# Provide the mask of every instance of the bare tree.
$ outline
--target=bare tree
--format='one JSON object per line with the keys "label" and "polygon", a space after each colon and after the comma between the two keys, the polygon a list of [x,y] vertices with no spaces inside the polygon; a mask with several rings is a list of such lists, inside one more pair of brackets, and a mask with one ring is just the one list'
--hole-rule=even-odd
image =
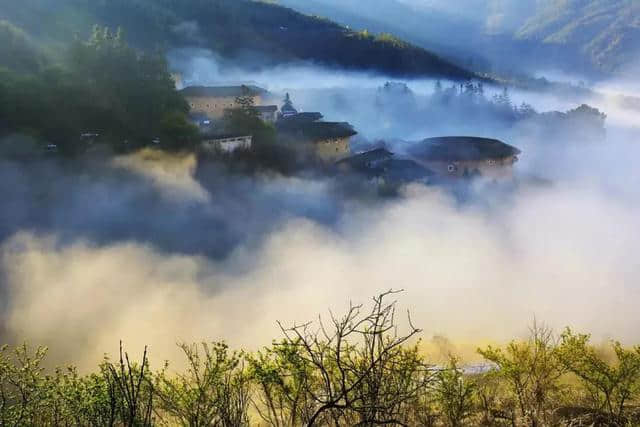
{"label": "bare tree", "polygon": [[405,425],[403,406],[418,398],[433,381],[436,370],[424,363],[416,347],[402,347],[422,331],[413,326],[409,315],[408,319],[409,331],[403,334],[399,333],[396,323],[396,302],[387,303],[386,298],[398,292],[390,290],[373,298],[373,308],[364,314],[362,305],[351,305],[345,316],[337,317],[331,313],[329,324],[320,319],[314,329],[311,323],[286,328],[280,325],[287,345],[296,349],[293,356],[297,363],[311,368],[300,373],[304,376],[305,393],[314,404],[314,409],[305,423],[309,426],[328,423],[337,425],[344,423],[363,426],[388,424]]}

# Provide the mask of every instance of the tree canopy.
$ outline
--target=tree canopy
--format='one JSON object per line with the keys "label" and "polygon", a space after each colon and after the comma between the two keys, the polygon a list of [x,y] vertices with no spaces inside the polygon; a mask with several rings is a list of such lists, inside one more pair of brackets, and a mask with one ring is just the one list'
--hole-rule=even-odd
{"label": "tree canopy", "polygon": [[186,116],[188,105],[177,91],[168,71],[167,64],[162,53],[140,53],[126,43],[122,30],[112,31],[108,28],[96,26],[89,41],[73,41],[62,65],[46,67],[39,71],[23,75],[4,70],[4,77],[0,83],[0,97],[5,108],[0,111],[0,117],[5,120],[11,130],[30,133],[56,144],[64,151],[73,152],[83,148],[82,143],[91,140],[81,135],[99,136],[116,147],[127,142],[133,146],[146,144],[157,138],[167,138],[170,145],[190,142],[197,131],[187,123]]}

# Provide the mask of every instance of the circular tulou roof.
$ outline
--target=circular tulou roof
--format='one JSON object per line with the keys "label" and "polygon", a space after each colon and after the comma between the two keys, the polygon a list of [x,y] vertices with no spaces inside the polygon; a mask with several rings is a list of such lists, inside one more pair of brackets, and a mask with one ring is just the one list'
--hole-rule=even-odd
{"label": "circular tulou roof", "polygon": [[496,139],[465,136],[445,136],[425,139],[411,148],[408,153],[423,160],[440,161],[470,161],[490,159],[500,159],[515,156],[521,153],[519,149]]}

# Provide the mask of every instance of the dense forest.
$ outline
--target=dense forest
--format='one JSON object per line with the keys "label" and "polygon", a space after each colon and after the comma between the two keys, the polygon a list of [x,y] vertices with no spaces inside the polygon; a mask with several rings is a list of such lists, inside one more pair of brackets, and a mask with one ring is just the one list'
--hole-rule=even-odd
{"label": "dense forest", "polygon": [[422,331],[408,321],[398,325],[395,302],[388,302],[395,292],[390,291],[373,298],[371,306],[351,305],[344,315],[290,327],[281,326],[282,338],[258,352],[233,351],[223,342],[179,345],[185,355],[186,369],[176,371],[169,361],[153,370],[146,347],[136,359],[120,346],[120,354],[114,359],[106,358],[94,373],[82,374],[75,368],[44,369],[47,348],[30,349],[27,345],[0,348],[0,421],[3,426],[75,425],[80,426],[140,426],[167,425],[232,427],[254,425],[289,426],[309,425],[362,426],[386,425],[407,426],[631,426],[640,423],[640,347],[629,348],[615,341],[605,345],[594,345],[589,336],[566,329],[560,335],[534,321],[528,337],[500,346],[488,346],[477,349],[483,364],[465,365],[452,351],[437,363],[430,363],[418,339]]}
{"label": "dense forest", "polygon": [[41,66],[30,72],[18,69],[37,65],[39,56],[15,60],[18,70],[0,69],[0,121],[7,131],[28,134],[40,140],[55,144],[62,151],[72,154],[98,138],[108,140],[115,148],[133,148],[164,139],[166,148],[178,144],[182,147],[195,139],[197,131],[187,120],[188,105],[176,90],[168,71],[167,64],[162,55],[141,53],[128,46],[122,33],[96,26],[90,39],[85,42],[75,40],[65,50],[60,64]]}
{"label": "dense forest", "polygon": [[372,34],[365,31],[355,32],[325,19],[304,15],[287,8],[264,2],[245,0],[116,0],[104,1],[82,0],[27,0],[17,3],[7,0],[1,0],[0,5],[0,17],[21,31],[47,45],[49,53],[78,34],[82,36],[88,34],[93,24],[124,28],[133,46],[147,49],[181,47],[201,47],[210,49],[229,57],[241,57],[253,65],[259,65],[264,62],[278,62],[307,60],[326,65],[354,69],[377,71],[395,75],[414,76],[441,76],[455,79],[471,77],[471,73],[444,60],[433,53],[400,40],[388,34]]}

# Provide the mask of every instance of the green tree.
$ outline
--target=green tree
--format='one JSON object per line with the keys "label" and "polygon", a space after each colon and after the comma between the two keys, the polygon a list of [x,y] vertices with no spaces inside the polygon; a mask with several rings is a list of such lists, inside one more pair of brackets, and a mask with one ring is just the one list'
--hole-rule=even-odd
{"label": "green tree", "polygon": [[172,375],[168,373],[166,368],[155,376],[156,392],[159,400],[158,408],[164,418],[183,426],[196,427],[212,426],[237,427],[248,425],[249,387],[249,378],[243,366],[243,353],[231,353],[225,343],[203,343],[199,346],[183,344],[179,345],[187,359],[187,372],[183,374],[177,373]]}
{"label": "green tree", "polygon": [[118,413],[120,422],[126,427],[147,427],[152,425],[154,391],[149,368],[149,362],[147,356],[147,348],[145,347],[141,363],[131,363],[128,353],[124,352],[121,341],[118,363],[113,363],[107,359],[102,366],[103,374],[108,383],[110,406],[113,410],[112,414]]}
{"label": "green tree", "polygon": [[39,414],[45,411],[46,399],[46,378],[42,364],[47,352],[47,348],[41,346],[33,352],[24,344],[15,349],[11,355],[7,346],[0,347],[0,426],[11,426],[38,425]]}
{"label": "green tree", "polygon": [[560,359],[566,368],[578,377],[582,382],[593,404],[593,409],[606,412],[613,417],[622,418],[625,414],[625,405],[640,393],[640,346],[630,349],[624,348],[618,341],[611,341],[611,347],[616,359],[613,363],[609,363],[590,343],[590,335],[584,334],[574,334],[570,329],[566,329],[561,336]]}
{"label": "green tree", "polygon": [[318,389],[320,379],[314,369],[314,365],[301,356],[299,342],[293,343],[286,340],[274,344],[263,351],[249,357],[249,363],[251,376],[256,386],[256,397],[255,407],[262,420],[272,426],[296,426],[308,423],[318,406],[313,396],[314,391]]}
{"label": "green tree", "polygon": [[199,132],[197,127],[191,123],[183,113],[176,111],[165,114],[160,123],[160,133],[163,137],[163,141],[168,141],[168,143],[163,143],[164,147],[174,149],[183,149],[192,147],[197,140]]}
{"label": "green tree", "polygon": [[479,354],[496,365],[496,373],[508,383],[516,399],[521,417],[533,427],[544,425],[548,422],[551,408],[561,389],[560,378],[565,374],[566,370],[559,357],[559,350],[552,329],[534,323],[530,330],[530,335],[528,341],[512,341],[503,349],[490,346],[484,349],[478,349]]}
{"label": "green tree", "polygon": [[276,141],[276,133],[275,129],[272,125],[262,121],[254,104],[254,99],[247,87],[243,86],[243,94],[235,98],[235,103],[240,107],[226,110],[224,119],[226,128],[228,132],[246,135],[252,135],[254,145],[258,146],[258,150],[271,147]]}
{"label": "green tree", "polygon": [[473,399],[474,395],[475,385],[468,377],[466,377],[458,359],[454,356],[450,355],[449,360],[446,367],[438,372],[435,385],[435,391],[436,397],[442,412],[449,426],[454,427],[459,427],[463,425],[465,419],[471,414],[474,404]]}

